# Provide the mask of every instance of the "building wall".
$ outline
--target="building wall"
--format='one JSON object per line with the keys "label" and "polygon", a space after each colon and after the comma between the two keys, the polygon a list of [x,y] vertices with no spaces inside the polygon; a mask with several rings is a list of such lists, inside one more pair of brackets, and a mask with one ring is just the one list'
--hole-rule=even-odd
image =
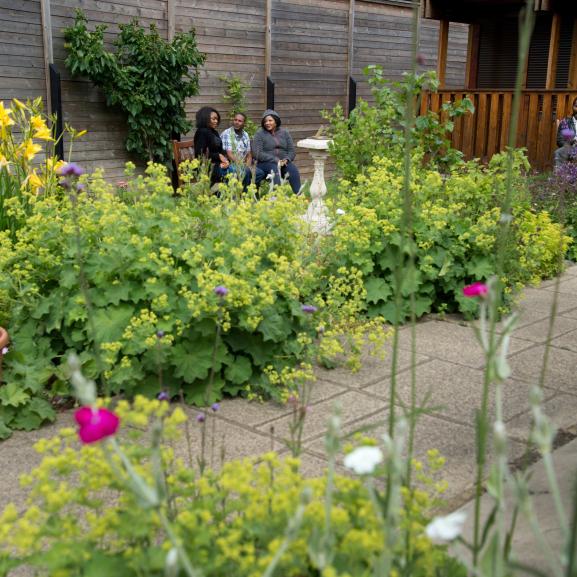
{"label": "building wall", "polygon": [[[275,107],[296,141],[313,134],[322,122],[320,111],[346,101],[349,39],[349,0],[270,0],[272,13],[271,40],[271,76],[275,83]],[[98,24],[107,24],[106,40],[111,45],[119,30],[118,25],[137,17],[144,27],[154,22],[164,39],[168,36],[167,0],[50,0],[54,63],[62,75],[63,121],[89,134],[73,144],[72,158],[90,169],[101,165],[112,180],[121,178],[125,161],[133,160],[124,149],[125,126],[121,112],[106,107],[102,93],[86,79],[71,78],[64,65],[65,56],[63,30],[73,23],[75,9],[82,8],[92,29]],[[209,104],[219,109],[226,120],[228,109],[223,100],[223,75],[236,74],[251,86],[248,96],[250,117],[258,124],[266,103],[266,0],[174,0],[176,32],[195,27],[199,48],[207,54],[207,60],[200,73],[200,94],[186,102],[187,115],[192,119],[199,107]],[[46,88],[40,0],[0,0],[0,99],[46,97]],[[369,64],[381,64],[387,77],[398,80],[410,66],[411,42],[411,9],[388,2],[356,0],[355,5],[352,62],[353,76],[358,80],[358,97],[370,98],[370,91],[362,70]],[[448,86],[463,85],[468,27],[452,23],[450,30],[450,45],[447,78]],[[438,22],[422,20],[419,51],[425,58],[427,68],[436,66]],[[311,175],[312,163],[306,154],[299,153],[298,162],[305,176]]]}

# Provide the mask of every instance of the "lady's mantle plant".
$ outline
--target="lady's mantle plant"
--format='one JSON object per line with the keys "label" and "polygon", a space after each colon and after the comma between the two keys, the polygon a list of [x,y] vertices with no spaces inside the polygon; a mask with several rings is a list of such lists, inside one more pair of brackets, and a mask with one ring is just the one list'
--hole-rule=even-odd
{"label": "lady's mantle plant", "polygon": [[198,68],[205,62],[205,56],[197,48],[194,30],[177,34],[171,42],[164,41],[152,24],[147,34],[136,20],[126,25],[120,24],[120,33],[114,43],[116,49],[113,53],[105,49],[104,34],[107,26],[98,25],[93,33],[88,30],[86,17],[78,10],[74,25],[65,30],[66,47],[68,51],[66,65],[73,75],[87,77],[104,92],[108,106],[119,106],[127,116],[128,132],[125,148],[145,159],[164,162],[170,158],[170,141],[172,133],[187,133],[192,125],[187,121],[184,106],[185,99],[198,94],[199,84]]}

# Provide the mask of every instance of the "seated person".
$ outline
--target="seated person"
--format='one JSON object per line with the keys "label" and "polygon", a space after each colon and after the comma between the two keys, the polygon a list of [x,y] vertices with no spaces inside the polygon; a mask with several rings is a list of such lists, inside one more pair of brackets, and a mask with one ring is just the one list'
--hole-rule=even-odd
{"label": "seated person", "polygon": [[257,185],[259,179],[266,178],[272,171],[274,178],[274,183],[278,185],[287,174],[288,180],[293,192],[299,193],[301,186],[299,169],[293,164],[296,154],[294,145],[290,134],[285,128],[281,128],[281,119],[274,110],[269,109],[264,112],[261,123],[261,127],[254,136],[252,149],[253,155],[257,162],[257,169],[263,173],[257,173]]}
{"label": "seated person", "polygon": [[560,121],[558,126],[557,133],[557,146],[560,147],[564,146],[566,138],[562,135],[564,130],[569,130],[573,132],[574,138],[577,133],[577,97],[573,99],[572,108],[572,115],[564,118]]}
{"label": "seated person", "polygon": [[577,158],[577,147],[575,143],[575,132],[569,128],[564,128],[561,132],[561,136],[563,140],[563,144],[554,152],[554,168],[557,169],[565,162],[574,162]]}
{"label": "seated person", "polygon": [[230,164],[224,175],[235,174],[241,180],[245,191],[250,183],[252,176],[251,170],[252,160],[252,156],[250,138],[244,127],[246,120],[246,115],[241,112],[234,114],[233,125],[221,133],[222,144]]}
{"label": "seated person", "polygon": [[195,157],[200,159],[203,157],[212,163],[211,178],[211,186],[224,180],[224,175],[229,167],[230,163],[223,148],[221,139],[216,129],[220,123],[220,114],[213,107],[202,107],[196,114],[196,131],[194,135],[194,143]]}

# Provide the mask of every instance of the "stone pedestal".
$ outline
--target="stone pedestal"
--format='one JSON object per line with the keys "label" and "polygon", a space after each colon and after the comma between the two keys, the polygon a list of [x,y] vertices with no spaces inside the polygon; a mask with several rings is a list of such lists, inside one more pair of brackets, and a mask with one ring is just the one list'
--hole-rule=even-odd
{"label": "stone pedestal", "polygon": [[309,138],[298,141],[297,146],[308,150],[314,161],[314,176],[310,188],[311,202],[303,218],[310,226],[313,231],[320,234],[325,234],[330,230],[331,226],[323,199],[327,191],[324,176],[325,161],[328,156],[328,146],[331,141],[327,139],[322,139]]}

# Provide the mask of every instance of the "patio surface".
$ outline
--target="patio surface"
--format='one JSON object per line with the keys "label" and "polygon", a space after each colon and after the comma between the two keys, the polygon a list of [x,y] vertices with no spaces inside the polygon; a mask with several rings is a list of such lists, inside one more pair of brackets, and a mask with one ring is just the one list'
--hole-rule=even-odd
{"label": "patio surface", "polygon": [[[437,448],[447,459],[443,477],[449,481],[447,510],[461,506],[471,498],[474,479],[475,445],[474,411],[480,405],[483,376],[483,357],[471,327],[456,318],[441,319],[429,317],[416,325],[416,372],[419,398],[429,393],[428,405],[435,408],[419,420],[416,433],[416,458],[423,457],[428,449]],[[558,315],[555,321],[545,385],[545,410],[567,439],[577,435],[577,266],[571,266],[561,277],[558,287],[553,279],[526,291],[520,306],[520,321],[511,340],[510,353],[511,377],[504,385],[504,418],[509,438],[510,457],[513,462],[523,454],[531,423],[528,396],[530,386],[538,381],[543,358],[553,296],[558,289]],[[323,455],[323,441],[327,420],[336,403],[340,406],[344,432],[369,424],[376,424],[375,436],[385,431],[388,409],[388,392],[390,384],[390,354],[382,360],[367,355],[360,371],[354,374],[344,369],[318,370],[304,432],[303,471],[309,475],[320,474],[327,463]],[[227,459],[255,455],[274,448],[284,452],[291,415],[290,407],[254,403],[238,399],[223,401],[215,419],[215,466],[221,459],[221,447]],[[18,485],[18,477],[40,462],[32,446],[37,439],[51,436],[59,427],[72,424],[71,412],[62,414],[54,425],[29,433],[19,432],[0,445],[0,510],[10,501],[22,506],[25,495]],[[400,349],[397,390],[400,401],[408,399],[410,383],[410,327],[400,330]],[[570,483],[577,470],[577,440],[570,442],[555,453],[563,486],[568,500]],[[539,497],[539,510],[553,540],[557,529],[550,497],[544,488]],[[520,536],[519,545],[538,558],[530,539]],[[194,422],[192,446],[197,449],[200,439],[198,426]],[[543,485],[542,478],[536,472],[535,483]],[[185,453],[185,440],[178,449]]]}

